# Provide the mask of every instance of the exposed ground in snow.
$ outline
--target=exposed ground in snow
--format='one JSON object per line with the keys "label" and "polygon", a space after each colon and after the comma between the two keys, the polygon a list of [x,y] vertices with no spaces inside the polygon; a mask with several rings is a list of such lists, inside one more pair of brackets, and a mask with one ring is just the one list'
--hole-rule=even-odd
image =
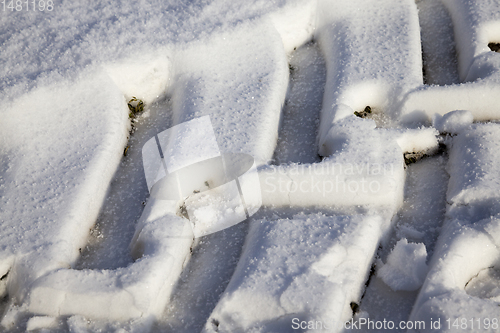
{"label": "exposed ground in snow", "polygon": [[[0,126],[0,329],[6,332],[263,332],[498,332],[500,328],[500,112],[497,99],[500,94],[500,0],[345,0],[213,1],[60,1],[41,3],[0,4],[0,88],[3,93]],[[220,170],[187,168],[224,153],[253,157],[255,165],[212,189],[219,171],[232,169],[225,159]],[[233,215],[239,212],[229,204],[237,197],[245,221],[198,238],[205,225],[216,225],[217,210]],[[233,185],[236,195],[216,206],[200,206],[195,220],[191,204],[200,204],[200,189],[206,198]],[[130,119],[127,103],[133,96],[145,102],[145,110]],[[163,199],[158,193],[188,187],[189,197]],[[174,125],[202,123],[209,119],[211,124],[191,133],[186,125],[165,133]],[[167,172],[185,181],[174,186],[159,179]]]}

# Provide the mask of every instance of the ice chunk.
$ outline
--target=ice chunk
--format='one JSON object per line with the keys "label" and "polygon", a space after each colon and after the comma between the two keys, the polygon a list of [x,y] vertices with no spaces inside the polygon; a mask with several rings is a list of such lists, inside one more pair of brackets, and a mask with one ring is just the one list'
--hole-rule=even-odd
{"label": "ice chunk", "polygon": [[427,253],[424,243],[408,243],[407,239],[403,238],[397,242],[394,248],[387,258],[387,262],[378,270],[377,275],[380,278],[394,291],[402,290],[406,290],[410,291],[419,289],[424,281],[428,270],[426,263]]}

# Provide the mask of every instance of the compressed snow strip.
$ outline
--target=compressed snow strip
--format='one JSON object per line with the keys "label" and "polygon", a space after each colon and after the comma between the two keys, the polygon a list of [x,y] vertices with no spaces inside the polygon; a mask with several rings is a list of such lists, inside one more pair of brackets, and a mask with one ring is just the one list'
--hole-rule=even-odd
{"label": "compressed snow strip", "polygon": [[453,21],[455,39],[458,50],[459,70],[462,80],[469,81],[466,76],[470,76],[472,67],[478,56],[485,54],[495,55],[488,47],[488,43],[493,42],[500,42],[500,11],[498,10],[500,3],[498,0],[483,1],[471,0],[441,0],[450,13]]}
{"label": "compressed snow strip", "polygon": [[[180,156],[186,159],[167,163],[167,171],[178,170],[187,164],[196,162],[189,151],[184,155],[177,144],[171,146],[171,142],[181,142],[181,146],[188,149],[193,143],[205,158],[220,155],[217,146],[223,151],[245,151],[265,162],[271,158],[277,135],[281,102],[286,91],[287,71],[286,57],[278,36],[271,26],[244,25],[230,33],[222,33],[208,41],[198,43],[177,55],[174,97],[174,120],[179,123],[193,119],[196,128],[201,127],[194,136],[184,134],[194,132],[182,124],[167,138],[159,134],[158,138],[167,158]],[[158,198],[151,196],[138,224],[131,245],[133,257],[139,260],[127,267],[112,271],[72,270],[58,270],[43,276],[32,284],[29,301],[29,310],[34,313],[54,315],[65,315],[78,314],[96,318],[106,318],[116,320],[150,316],[157,317],[161,314],[180,274],[193,240],[193,233],[189,221],[177,216],[180,202]],[[217,137],[217,141],[208,139],[209,149],[204,151],[200,141],[205,139],[199,133]],[[241,189],[246,191],[252,178],[242,181]],[[200,223],[209,226],[211,221],[201,217]],[[243,41],[239,37],[242,32],[251,37]],[[154,150],[151,144],[145,150],[151,154]],[[252,52],[237,51],[247,49],[250,42]],[[268,38],[262,38],[263,30]],[[226,85],[220,85],[221,79]],[[195,215],[195,210],[189,211]]]}
{"label": "compressed snow strip", "polygon": [[461,0],[443,0],[452,18],[455,34],[455,40],[458,48],[459,70],[461,79],[466,83],[441,87],[431,86],[422,87],[408,94],[406,99],[401,107],[404,122],[421,121],[431,118],[435,113],[443,114],[456,110],[467,110],[473,113],[475,120],[487,120],[500,119],[500,113],[497,106],[497,98],[500,94],[500,54],[491,51],[488,46],[489,42],[500,41],[500,13],[498,9],[499,4],[497,0],[487,1]]}
{"label": "compressed snow strip", "polygon": [[444,133],[456,134],[468,127],[473,123],[474,118],[471,112],[464,110],[456,110],[448,113],[442,116],[436,113],[433,118],[433,125],[439,132]]}
{"label": "compressed snow strip", "polygon": [[321,109],[326,75],[326,69],[323,57],[317,43],[308,43],[297,49],[290,58],[290,79],[287,96],[283,110],[282,120],[277,146],[273,156],[275,165],[291,162],[311,163],[321,161],[318,155],[317,134],[319,117]]}
{"label": "compressed snow strip", "polygon": [[35,90],[12,103],[3,113],[0,126],[1,154],[6,157],[2,161],[2,190],[4,194],[0,199],[0,249],[0,275],[5,275],[12,264],[8,280],[9,295],[22,299],[27,287],[38,277],[52,270],[73,265],[79,255],[79,249],[85,245],[89,230],[95,222],[109,184],[121,158],[127,138],[128,118],[128,109],[123,96],[108,76],[90,71],[83,74],[78,82],[63,82]]}
{"label": "compressed snow strip", "polygon": [[375,123],[371,120],[367,120],[352,116],[338,121],[333,125],[328,141],[324,143],[328,148],[327,154],[332,155],[320,163],[310,164],[296,164],[262,167],[259,171],[263,200],[263,205],[288,206],[331,206],[378,205],[396,207],[400,205],[403,199],[404,177],[404,169],[403,152],[398,144],[411,149],[420,148],[431,149],[437,147],[436,131],[433,129],[411,130],[406,133],[392,130],[375,129]]}
{"label": "compressed snow strip", "polygon": [[188,221],[176,215],[177,206],[168,202],[151,199],[145,209],[140,221],[133,243],[132,254],[138,260],[127,267],[114,270],[81,270],[61,269],[48,274],[36,280],[31,288],[28,305],[31,312],[53,316],[78,314],[93,318],[117,320],[127,320],[131,318],[158,316],[162,313],[170,294],[181,271],[184,262],[189,253],[189,247],[192,243],[193,235]]}
{"label": "compressed snow strip", "polygon": [[58,323],[57,319],[55,317],[39,316],[34,316],[29,319],[27,323],[26,329],[27,331],[31,331],[41,329],[56,328],[56,327]]}
{"label": "compressed snow strip", "polygon": [[[496,234],[500,231],[498,227],[500,223],[499,219],[486,219],[471,225],[462,226],[468,221],[450,219],[446,222],[441,234],[432,259],[429,265],[430,270],[412,310],[410,320],[422,320],[429,322],[432,317],[434,321],[440,319],[442,324],[449,319],[452,323],[455,319],[467,317],[480,320],[496,318],[500,317],[500,310],[497,303],[493,301],[470,296],[464,290],[467,283],[482,270],[497,264],[499,256],[498,242],[493,242],[489,233],[484,232],[484,228],[490,225],[496,225]],[[496,332],[499,330],[491,328],[484,332]]]}
{"label": "compressed snow strip", "polygon": [[405,200],[401,209],[398,213],[398,224],[396,230],[396,235],[397,239],[406,238],[410,241],[415,242],[421,242],[425,244],[428,255],[432,255],[434,247],[440,232],[440,227],[443,223],[446,205],[446,193],[448,185],[449,176],[446,170],[447,156],[440,155],[432,157],[426,158],[414,163],[407,167],[407,176],[405,186]]}
{"label": "compressed snow strip", "polygon": [[419,289],[424,281],[428,269],[426,264],[427,252],[424,243],[409,243],[405,238],[398,241],[392,251],[389,255],[386,262],[377,272],[377,276],[383,280],[393,291],[404,290],[411,291]]}
{"label": "compressed snow strip", "polygon": [[320,154],[327,156],[326,148],[322,146],[327,139],[332,123],[368,106],[375,107],[389,114],[393,113],[401,95],[423,84],[420,37],[417,10],[414,0],[386,0],[373,2],[344,0],[329,2],[318,2],[318,18],[317,39],[326,59],[327,75],[319,136]]}
{"label": "compressed snow strip", "polygon": [[271,160],[277,140],[281,108],[287,90],[288,80],[288,65],[285,51],[279,35],[270,23],[264,22],[258,25],[246,23],[241,25],[229,32],[220,33],[206,41],[193,43],[178,51],[175,58],[176,63],[173,90],[173,102],[174,124],[179,124],[202,116],[209,115],[217,140],[220,152],[246,153],[254,157],[258,165]]}
{"label": "compressed snow strip", "polygon": [[[215,157],[220,156],[220,152],[209,116],[203,116],[177,125],[162,132],[157,135],[159,143],[162,149],[165,166],[169,174],[189,165]],[[145,164],[150,161],[143,159]]]}
{"label": "compressed snow strip", "polygon": [[318,320],[329,325],[331,332],[337,332],[343,321],[347,321],[353,314],[349,303],[358,301],[371,264],[380,239],[388,230],[391,221],[390,214],[373,215],[331,216],[320,214],[305,214],[301,213],[290,219],[252,221],[241,258],[232,279],[207,322],[204,332],[256,332],[285,331],[289,329],[294,317],[304,320]]}
{"label": "compressed snow strip", "polygon": [[[450,177],[447,198],[450,205],[447,209],[447,216],[432,258],[429,264],[429,272],[412,311],[410,320],[425,320],[441,318],[441,322],[466,317],[481,319],[499,318],[500,312],[497,302],[470,296],[464,290],[469,281],[483,270],[498,264],[500,240],[500,222],[499,215],[500,209],[498,187],[500,172],[498,164],[500,157],[499,149],[500,139],[499,134],[500,124],[474,124],[454,138],[450,152],[448,170]],[[496,328],[490,328],[492,332],[497,332]]]}
{"label": "compressed snow strip", "polygon": [[474,124],[468,129],[463,131],[454,139],[449,153],[450,159],[453,163],[449,163],[448,169],[451,179],[448,189],[447,200],[455,205],[470,205],[476,203],[480,204],[488,202],[494,203],[500,199],[500,157],[498,153],[500,150],[500,125],[491,123],[489,124]]}
{"label": "compressed snow strip", "polygon": [[419,21],[421,29],[421,35],[426,84],[437,85],[454,84],[460,82],[458,72],[458,68],[455,44],[453,37],[453,27],[451,18],[442,1],[428,0],[416,1],[419,13]]}

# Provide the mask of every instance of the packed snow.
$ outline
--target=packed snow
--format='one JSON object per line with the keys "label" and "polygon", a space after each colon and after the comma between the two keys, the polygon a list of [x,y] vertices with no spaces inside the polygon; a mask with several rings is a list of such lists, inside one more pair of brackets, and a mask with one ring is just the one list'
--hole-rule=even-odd
{"label": "packed snow", "polygon": [[[0,324],[2,332],[279,332],[348,331],[365,322],[395,322],[395,332],[451,332],[463,329],[496,333],[500,328],[500,123],[500,54],[494,50],[500,41],[500,0],[404,0],[152,1],[84,1],[40,1],[3,3],[0,24],[0,88],[3,93],[0,127]],[[133,99],[143,101],[145,109],[136,113],[126,104]],[[388,331],[375,325],[358,328],[361,332]],[[426,327],[400,326],[403,322],[422,322]]]}
{"label": "packed snow", "polygon": [[383,280],[393,291],[402,290],[408,290],[410,291],[419,289],[423,282],[427,273],[427,267],[426,262],[427,254],[424,243],[413,244],[408,242],[407,239],[403,238],[397,242],[394,248],[387,258],[387,262],[377,270],[377,276]]}

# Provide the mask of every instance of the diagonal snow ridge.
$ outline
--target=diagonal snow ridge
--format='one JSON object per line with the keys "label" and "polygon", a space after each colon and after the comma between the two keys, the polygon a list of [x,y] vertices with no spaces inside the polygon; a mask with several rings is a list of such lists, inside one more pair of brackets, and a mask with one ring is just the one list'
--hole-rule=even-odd
{"label": "diagonal snow ridge", "polygon": [[[453,323],[457,318],[472,317],[480,319],[498,317],[500,312],[497,301],[470,296],[465,289],[469,282],[483,270],[498,265],[500,258],[500,244],[498,236],[500,222],[498,217],[500,212],[498,189],[497,183],[500,172],[498,164],[500,141],[500,125],[491,124],[474,124],[461,131],[452,141],[448,169],[450,176],[447,198],[449,205],[447,209],[447,217],[436,247],[436,251],[430,263],[430,270],[412,311],[411,319],[420,320],[432,317],[436,319],[440,318],[442,323],[449,319]],[[495,332],[498,328],[484,326],[482,331]]]}

